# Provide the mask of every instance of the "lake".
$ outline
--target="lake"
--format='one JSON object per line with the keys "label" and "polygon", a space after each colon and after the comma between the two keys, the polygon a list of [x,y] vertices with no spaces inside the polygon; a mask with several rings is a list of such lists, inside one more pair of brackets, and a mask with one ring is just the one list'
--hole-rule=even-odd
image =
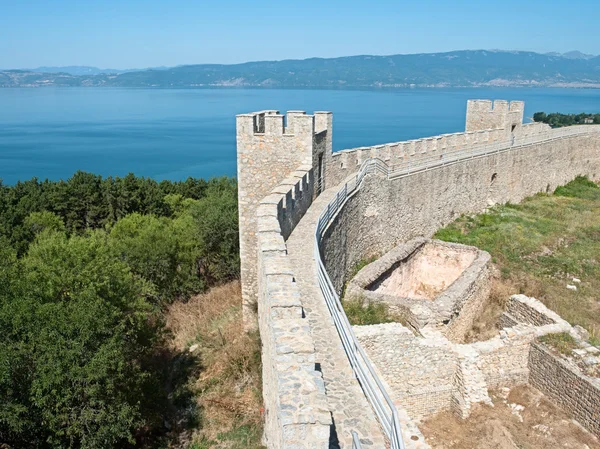
{"label": "lake", "polygon": [[467,99],[525,100],[525,116],[530,117],[537,111],[571,113],[600,112],[600,89],[406,89],[384,90],[290,90],[268,89],[137,89],[102,88],[5,88],[0,90],[0,177],[6,185],[31,178],[67,179],[78,169],[102,175],[125,175],[130,172],[157,179],[181,180],[189,177],[207,177],[236,174],[235,143],[235,115],[264,109],[295,110],[326,110],[334,113],[333,150],[405,140],[464,130]]}

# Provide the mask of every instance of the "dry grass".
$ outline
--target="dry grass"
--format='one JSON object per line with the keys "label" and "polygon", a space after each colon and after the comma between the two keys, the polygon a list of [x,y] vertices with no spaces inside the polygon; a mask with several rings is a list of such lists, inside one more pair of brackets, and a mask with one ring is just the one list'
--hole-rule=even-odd
{"label": "dry grass", "polygon": [[260,347],[258,336],[244,332],[241,309],[241,294],[239,282],[233,282],[213,289],[208,293],[196,296],[185,303],[174,303],[167,312],[167,325],[173,335],[171,343],[175,351],[189,351],[191,346],[199,345],[191,354],[200,368],[195,378],[190,380],[201,413],[200,426],[193,432],[191,448],[259,448],[262,431],[261,409],[262,405],[261,382]]}
{"label": "dry grass", "polygon": [[514,286],[496,279],[492,279],[490,295],[481,313],[477,318],[473,325],[472,329],[465,335],[465,343],[472,343],[478,341],[484,341],[493,338],[498,334],[499,330],[497,326],[500,318],[506,307],[510,295],[514,293]]}

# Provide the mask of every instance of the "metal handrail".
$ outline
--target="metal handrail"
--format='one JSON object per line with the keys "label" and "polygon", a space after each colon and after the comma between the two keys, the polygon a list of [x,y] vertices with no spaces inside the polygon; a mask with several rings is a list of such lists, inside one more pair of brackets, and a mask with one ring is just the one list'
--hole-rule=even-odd
{"label": "metal handrail", "polygon": [[[465,150],[429,156],[416,160],[410,160],[390,167],[386,162],[376,158],[365,159],[356,175],[348,180],[319,216],[315,234],[314,256],[317,266],[318,282],[352,368],[383,429],[392,449],[405,449],[397,409],[355,335],[344,311],[339,297],[324,266],[320,251],[320,243],[324,233],[345,203],[360,187],[366,175],[380,172],[389,179],[393,179],[467,160],[533,145],[537,143],[554,141],[575,135],[581,135],[600,132],[600,127],[588,128],[583,129],[579,128],[564,128],[550,131],[551,137],[531,136],[490,144],[481,144]],[[352,431],[353,449],[359,449],[361,445],[357,433]]]}
{"label": "metal handrail", "polygon": [[[341,208],[345,202],[360,186],[362,181],[367,174],[379,172],[387,175],[388,171],[387,165],[379,159],[367,159],[355,177],[344,185],[320,216],[317,225],[315,239],[315,260],[317,264],[318,278],[319,285],[353,370],[383,429],[386,436],[389,440],[391,449],[404,449],[398,415],[396,408],[362,348],[356,338],[333,285],[325,269],[320,255],[319,244],[323,233],[333,217]],[[353,436],[353,445],[360,444],[359,440]]]}
{"label": "metal handrail", "polygon": [[362,445],[359,438],[357,433],[354,431],[352,431],[352,449],[362,449]]}

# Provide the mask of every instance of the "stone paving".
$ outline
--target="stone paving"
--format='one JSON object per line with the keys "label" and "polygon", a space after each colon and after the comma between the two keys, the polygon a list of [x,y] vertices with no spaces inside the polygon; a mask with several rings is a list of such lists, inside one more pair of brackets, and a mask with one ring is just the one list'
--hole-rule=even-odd
{"label": "stone paving", "polygon": [[351,432],[356,430],[364,448],[382,448],[386,446],[382,432],[370,405],[353,373],[325,301],[318,287],[316,265],[314,258],[314,234],[317,220],[322,210],[338,191],[335,187],[322,193],[314,202],[286,242],[288,253],[301,295],[302,305],[308,317],[317,355],[316,360],[320,366],[325,384],[329,408],[332,412],[336,436],[332,435],[331,448],[352,448]]}

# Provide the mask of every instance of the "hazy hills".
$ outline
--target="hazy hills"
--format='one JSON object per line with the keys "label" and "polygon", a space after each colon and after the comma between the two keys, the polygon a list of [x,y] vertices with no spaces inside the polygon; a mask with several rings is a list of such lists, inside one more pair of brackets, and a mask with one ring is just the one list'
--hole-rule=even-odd
{"label": "hazy hills", "polygon": [[227,65],[215,64],[204,64],[130,71],[111,71],[87,67],[55,68],[42,72],[31,70],[10,70],[0,71],[0,86],[6,87],[70,86],[157,87],[188,87],[217,86],[342,88],[381,87],[469,87],[496,86],[559,87],[600,87],[600,56],[585,55],[579,52],[571,52],[561,55],[529,52],[493,51],[478,50],[441,53],[383,56],[356,56],[324,59],[316,58],[300,60],[266,61]]}
{"label": "hazy hills", "polygon": [[113,74],[117,74],[135,71],[148,70],[162,70],[168,67],[156,67],[144,69],[101,69],[96,67],[86,66],[62,66],[58,67],[40,67],[33,69],[20,69],[27,72],[50,73],[64,73],[77,76],[88,75]]}

